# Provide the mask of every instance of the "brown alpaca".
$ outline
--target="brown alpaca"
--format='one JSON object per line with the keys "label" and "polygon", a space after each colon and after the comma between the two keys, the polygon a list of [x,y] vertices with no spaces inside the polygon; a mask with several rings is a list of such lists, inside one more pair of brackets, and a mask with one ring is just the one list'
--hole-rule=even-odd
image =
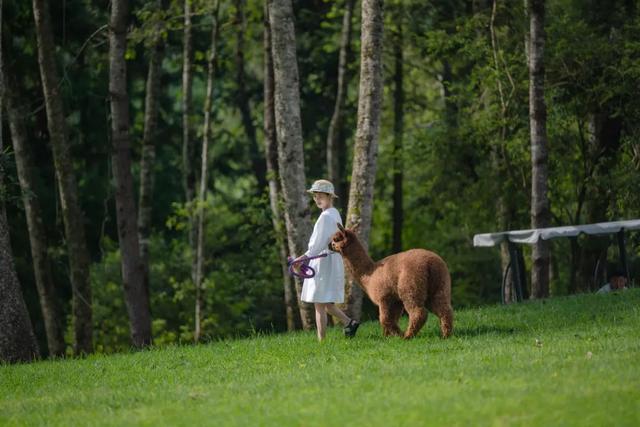
{"label": "brown alpaca", "polygon": [[[453,332],[453,312],[451,304],[451,282],[449,272],[445,262],[436,254],[424,249],[413,249],[389,256],[377,262],[372,261],[353,230],[347,229],[338,224],[339,231],[335,233],[329,245],[330,249],[341,254],[352,277],[359,283],[373,303],[379,307],[379,319],[385,336],[402,335],[407,339],[414,337],[427,321],[427,310],[439,317],[442,336],[446,338]],[[404,308],[410,317],[408,327],[404,335],[397,324]]]}

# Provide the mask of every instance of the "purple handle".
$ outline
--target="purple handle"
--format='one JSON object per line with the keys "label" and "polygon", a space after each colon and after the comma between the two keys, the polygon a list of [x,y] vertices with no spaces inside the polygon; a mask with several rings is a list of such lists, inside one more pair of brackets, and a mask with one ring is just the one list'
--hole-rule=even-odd
{"label": "purple handle", "polygon": [[[311,260],[328,256],[328,254],[322,254],[317,256],[311,257],[305,257],[293,263],[293,259],[290,255],[287,260],[288,264],[288,270],[291,275],[299,277],[305,279],[314,277],[316,273],[315,269],[314,269],[307,264]],[[298,264],[301,263],[298,274],[294,270],[295,264]]]}

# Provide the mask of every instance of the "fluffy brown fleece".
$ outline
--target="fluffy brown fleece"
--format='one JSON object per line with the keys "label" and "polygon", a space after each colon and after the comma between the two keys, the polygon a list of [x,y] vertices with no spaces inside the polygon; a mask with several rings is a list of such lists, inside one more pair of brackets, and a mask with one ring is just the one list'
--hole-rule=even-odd
{"label": "fluffy brown fleece", "polygon": [[[385,336],[402,335],[407,339],[414,337],[427,321],[427,310],[439,317],[442,336],[446,338],[453,332],[453,312],[451,304],[451,281],[447,265],[439,255],[424,249],[413,249],[389,256],[377,262],[372,261],[353,230],[344,228],[338,223],[339,231],[335,233],[329,245],[330,249],[340,253],[344,259],[346,267],[354,279],[359,283],[373,303],[379,307],[379,319]],[[409,314],[409,325],[403,335],[397,323],[404,309]]]}

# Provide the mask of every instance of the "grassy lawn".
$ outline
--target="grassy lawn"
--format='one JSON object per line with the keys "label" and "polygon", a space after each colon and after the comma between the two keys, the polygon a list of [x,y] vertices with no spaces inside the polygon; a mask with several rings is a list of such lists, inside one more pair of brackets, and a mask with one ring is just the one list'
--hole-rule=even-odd
{"label": "grassy lawn", "polygon": [[312,332],[257,337],[198,346],[169,347],[136,353],[0,367],[0,425],[299,425],[306,426],[527,425],[595,426],[600,425],[640,426],[640,290],[636,289],[617,294],[576,296],[508,306],[493,306],[456,312],[455,336],[447,340],[440,339],[434,315],[416,340],[406,342],[398,338],[383,339],[378,323],[364,324],[353,341],[342,338],[340,329],[332,329],[327,340],[319,345]]}

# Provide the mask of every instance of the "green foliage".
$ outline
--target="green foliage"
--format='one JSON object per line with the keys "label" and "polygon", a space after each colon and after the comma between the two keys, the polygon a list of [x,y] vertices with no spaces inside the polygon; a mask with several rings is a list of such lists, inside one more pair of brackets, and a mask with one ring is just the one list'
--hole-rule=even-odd
{"label": "green foliage", "polygon": [[[202,333],[205,340],[245,335],[259,331],[283,330],[284,326],[283,293],[280,276],[281,272],[273,240],[267,200],[256,199],[241,192],[237,194],[212,196],[204,205],[206,230],[204,296]],[[150,291],[153,322],[153,335],[156,345],[192,342],[193,337],[195,288],[191,278],[191,266],[193,255],[187,241],[181,237],[168,240],[157,233],[151,238],[150,253]],[[128,319],[124,305],[120,271],[120,254],[116,244],[107,240],[104,244],[105,255],[100,263],[95,264],[92,270],[92,284],[94,295],[94,322],[96,351],[120,351],[129,348]],[[175,205],[175,213],[167,221],[175,231],[187,231],[189,217],[194,211],[194,206]],[[252,204],[246,204],[247,198]]]}
{"label": "green foliage", "polygon": [[435,425],[607,425],[637,425],[640,421],[637,405],[640,395],[640,376],[636,363],[640,345],[640,292],[636,289],[617,294],[576,296],[507,306],[492,306],[456,312],[456,333],[446,341],[438,337],[437,323],[432,317],[416,339],[382,338],[378,322],[364,323],[353,340],[345,340],[338,327],[330,329],[327,340],[319,345],[313,332],[260,336],[239,340],[224,340],[200,346],[177,346],[114,356],[94,355],[81,360],[50,361],[18,366],[0,366],[0,423],[11,425],[68,425],[70,412],[78,423],[97,425],[188,425],[201,424],[234,425],[326,425],[328,420],[337,420],[344,426]]}
{"label": "green foliage", "polygon": [[[420,5],[409,2],[403,24],[409,40],[404,47],[405,90],[404,177],[404,247],[426,247],[442,254],[452,270],[454,304],[462,307],[498,300],[501,277],[498,250],[472,249],[471,238],[477,232],[530,228],[530,152],[528,118],[528,73],[523,43],[528,29],[521,2],[498,2],[493,24],[491,7],[474,6],[471,10],[438,0],[420,15]],[[636,217],[638,169],[637,121],[638,109],[635,94],[638,48],[631,35],[638,26],[637,9],[619,1],[599,15],[582,2],[558,0],[547,4],[545,64],[547,72],[546,89],[548,116],[550,192],[553,226]],[[391,234],[393,98],[392,91],[393,57],[385,54],[387,87],[383,115],[371,250],[378,259],[391,251]],[[553,244],[554,270],[551,286],[552,295],[563,295],[570,289],[570,270],[581,260],[572,258],[566,241]],[[611,134],[604,137],[608,152],[590,146],[589,120],[594,113],[622,123],[619,142]],[[387,14],[386,34],[393,34],[399,23],[392,11]],[[394,37],[386,37],[388,53]],[[598,204],[605,204],[604,212],[597,211]],[[587,242],[580,240],[579,247],[588,247]],[[608,261],[616,263],[616,253]],[[492,44],[492,28],[496,37]],[[632,240],[630,250],[637,244]]]}
{"label": "green foliage", "polygon": [[[530,227],[530,156],[528,106],[528,73],[523,43],[528,27],[521,0],[500,1],[492,18],[491,2],[390,0],[385,3],[384,70],[385,85],[370,250],[376,260],[391,253],[393,182],[393,45],[399,25],[403,25],[404,49],[404,248],[425,247],[443,255],[453,276],[453,304],[460,308],[498,301],[501,278],[499,251],[472,248],[473,233]],[[547,2],[545,59],[548,114],[550,197],[554,225],[634,218],[640,207],[640,98],[636,95],[640,72],[640,17],[634,1],[554,0]],[[252,152],[237,105],[235,4],[222,1],[209,166],[211,179],[207,184],[204,334],[209,339],[285,328],[280,266],[264,189],[257,188],[251,161]],[[83,0],[50,2],[60,83],[91,258],[97,350],[107,352],[129,348],[128,319],[122,295],[111,157],[108,75],[108,8]],[[158,37],[165,43],[154,174],[151,252],[151,290],[154,337],[156,344],[186,343],[192,340],[194,295],[187,227],[195,204],[185,202],[182,181],[182,67],[183,1],[171,0],[159,9],[157,1],[132,1],[127,55],[134,178],[139,176],[149,50]],[[35,195],[43,208],[56,286],[68,316],[71,295],[64,237],[46,124],[30,2],[5,2],[3,33],[6,62],[15,69],[37,170]],[[345,1],[294,2],[306,173],[309,180],[325,176],[326,140],[337,88],[338,49]],[[7,207],[17,269],[40,342],[45,340],[14,167],[8,162],[2,194],[13,198]],[[263,116],[263,1],[249,0],[245,2],[245,85],[260,146]],[[199,147],[213,1],[193,1],[194,63],[192,142]],[[356,2],[343,130],[346,145],[345,178],[349,179],[357,116],[361,2]],[[568,242],[554,242],[552,295],[563,295],[576,288],[571,275],[589,244],[580,238],[574,247]],[[595,113],[621,125],[604,154],[593,144],[589,124]],[[628,246],[635,275],[640,252],[640,237],[631,234]],[[344,217],[348,199],[338,200]],[[616,251],[609,250],[611,263],[616,261]]]}

